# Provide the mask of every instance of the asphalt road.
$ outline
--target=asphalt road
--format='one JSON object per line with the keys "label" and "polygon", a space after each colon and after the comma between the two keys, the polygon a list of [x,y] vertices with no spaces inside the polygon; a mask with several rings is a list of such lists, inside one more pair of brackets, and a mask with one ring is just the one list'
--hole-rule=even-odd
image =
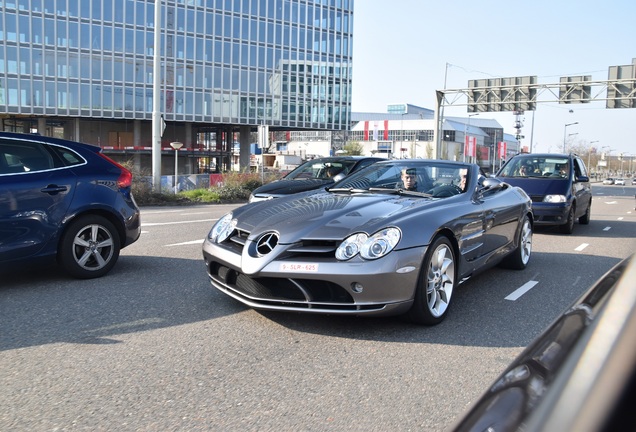
{"label": "asphalt road", "polygon": [[233,207],[225,205],[142,209],[143,231],[141,240],[124,250],[115,269],[103,279],[85,281],[71,280],[52,267],[0,274],[0,431],[197,431],[202,430],[301,431],[443,431],[452,424],[541,330],[614,264],[636,251],[635,187],[595,185],[591,224],[575,226],[574,235],[560,235],[556,229],[536,229],[532,259],[524,272],[494,268],[466,282],[456,291],[449,317],[437,327],[422,327],[406,323],[398,318],[371,319],[254,312],[213,289],[207,281],[200,246],[213,222]]}

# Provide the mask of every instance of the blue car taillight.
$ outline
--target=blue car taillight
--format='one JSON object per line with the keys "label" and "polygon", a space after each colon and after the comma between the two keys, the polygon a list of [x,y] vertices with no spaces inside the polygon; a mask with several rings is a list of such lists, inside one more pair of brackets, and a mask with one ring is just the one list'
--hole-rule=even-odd
{"label": "blue car taillight", "polygon": [[132,178],[133,176],[131,172],[126,168],[112,159],[102,153],[98,153],[100,157],[101,157],[119,168],[121,171],[117,181],[118,188],[129,188],[132,184]]}

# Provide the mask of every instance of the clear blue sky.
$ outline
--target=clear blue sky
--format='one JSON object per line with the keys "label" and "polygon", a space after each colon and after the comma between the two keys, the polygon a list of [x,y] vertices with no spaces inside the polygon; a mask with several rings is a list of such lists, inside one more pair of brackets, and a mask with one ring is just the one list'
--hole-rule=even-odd
{"label": "clear blue sky", "polygon": [[[636,0],[608,0],[604,1],[574,0],[515,2],[499,0],[453,0],[441,1],[419,0],[354,0],[353,87],[352,111],[357,112],[386,112],[387,105],[394,103],[409,103],[431,109],[435,109],[435,91],[444,89],[444,76],[447,69],[446,89],[467,89],[469,79],[476,79],[536,75],[540,84],[558,83],[560,76],[591,75],[593,80],[608,80],[608,66],[631,65],[636,55]],[[612,157],[622,152],[636,155],[636,109],[605,109],[605,101],[586,104],[558,104],[554,95],[543,93],[541,98],[556,101],[538,104],[535,112],[525,112],[522,145],[529,145],[532,134],[533,151],[562,151],[564,132],[574,144],[597,147],[610,146]],[[514,124],[515,118],[512,113],[480,113],[479,117],[496,119],[508,134],[515,134]],[[467,116],[466,107],[447,107],[444,115]],[[605,88],[594,86],[591,91],[594,96],[605,97]],[[565,124],[575,122],[579,124],[565,128]]]}

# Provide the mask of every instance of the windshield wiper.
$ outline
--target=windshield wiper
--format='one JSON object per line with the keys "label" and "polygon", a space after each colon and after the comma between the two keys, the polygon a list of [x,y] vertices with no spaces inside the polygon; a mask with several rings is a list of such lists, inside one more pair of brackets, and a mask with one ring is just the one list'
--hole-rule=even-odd
{"label": "windshield wiper", "polygon": [[401,195],[413,196],[424,197],[431,197],[434,195],[423,192],[404,190],[406,189],[398,189],[397,192]]}
{"label": "windshield wiper", "polygon": [[325,188],[326,191],[331,192],[337,192],[356,193],[366,193],[370,190],[367,189],[353,188]]}
{"label": "windshield wiper", "polygon": [[427,193],[415,191],[411,191],[403,189],[384,188],[376,187],[372,187],[368,189],[352,188],[324,188],[329,192],[333,192],[337,193],[341,192],[348,193],[358,193],[379,192],[391,194],[403,195],[407,196],[426,197],[432,197],[432,195]]}
{"label": "windshield wiper", "polygon": [[368,191],[383,192],[393,194],[412,196],[425,197],[430,197],[433,195],[422,192],[415,191],[411,191],[404,189],[399,188],[397,189],[389,188],[371,187]]}

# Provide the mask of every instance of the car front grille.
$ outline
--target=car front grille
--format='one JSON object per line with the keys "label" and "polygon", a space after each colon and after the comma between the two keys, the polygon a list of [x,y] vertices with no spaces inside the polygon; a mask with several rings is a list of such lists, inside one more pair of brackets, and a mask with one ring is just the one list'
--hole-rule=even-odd
{"label": "car front grille", "polygon": [[544,196],[542,195],[530,195],[531,200],[532,202],[536,202],[538,203],[543,202],[544,198]]}
{"label": "car front grille", "polygon": [[[295,258],[326,259],[335,257],[335,252],[340,242],[329,240],[304,239],[292,245],[287,246],[283,256],[279,257],[285,259]],[[241,255],[246,244],[249,232],[238,229],[222,244],[227,248],[237,254]]]}

